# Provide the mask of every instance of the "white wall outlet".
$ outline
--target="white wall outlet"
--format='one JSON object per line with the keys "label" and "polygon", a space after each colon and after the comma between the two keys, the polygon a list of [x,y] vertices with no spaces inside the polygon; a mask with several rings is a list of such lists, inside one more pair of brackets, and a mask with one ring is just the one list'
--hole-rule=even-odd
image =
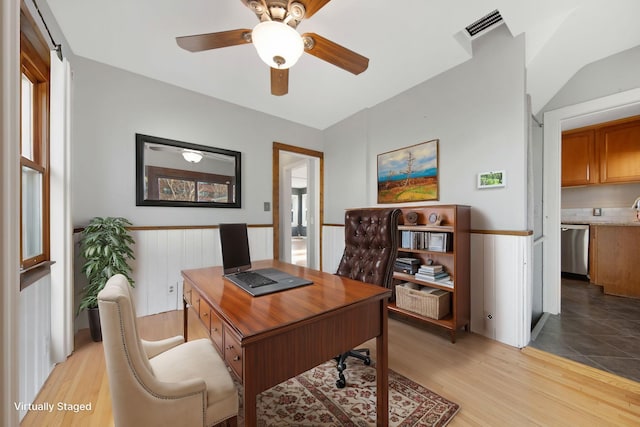
{"label": "white wall outlet", "polygon": [[602,209],[600,208],[593,208],[593,216],[601,216],[602,214]]}
{"label": "white wall outlet", "polygon": [[174,293],[176,288],[175,289],[175,285],[171,284],[169,284],[168,289],[168,293]]}

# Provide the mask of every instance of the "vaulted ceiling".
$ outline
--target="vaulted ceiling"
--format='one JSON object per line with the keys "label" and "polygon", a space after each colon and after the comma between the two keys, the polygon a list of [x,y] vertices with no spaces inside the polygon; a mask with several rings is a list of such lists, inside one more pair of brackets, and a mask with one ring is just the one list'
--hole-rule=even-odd
{"label": "vaulted ceiling", "polygon": [[262,62],[251,44],[193,53],[179,48],[174,37],[252,27],[259,21],[241,0],[112,0],[106,1],[46,0],[74,54],[236,104],[319,129],[323,129],[361,110],[379,103],[471,58],[470,39],[464,32],[465,27],[497,8],[512,35],[526,34],[527,91],[531,94],[534,113],[540,110],[577,71],[587,64],[640,44],[640,30],[637,19],[640,14],[640,0],[395,0],[332,0],[298,27],[299,32],[314,32],[370,59],[368,70],[356,76],[308,54],[303,56],[290,70],[289,94],[279,97],[270,95],[270,69]]}

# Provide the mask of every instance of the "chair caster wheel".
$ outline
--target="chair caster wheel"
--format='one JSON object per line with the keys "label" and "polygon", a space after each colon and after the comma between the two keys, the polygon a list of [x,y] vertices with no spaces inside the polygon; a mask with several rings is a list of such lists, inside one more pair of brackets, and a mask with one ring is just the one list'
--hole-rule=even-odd
{"label": "chair caster wheel", "polygon": [[370,357],[366,357],[364,360],[364,364],[368,366],[371,365],[371,359]]}
{"label": "chair caster wheel", "polygon": [[341,378],[336,381],[336,387],[341,389],[345,387],[346,386],[346,382],[344,378]]}

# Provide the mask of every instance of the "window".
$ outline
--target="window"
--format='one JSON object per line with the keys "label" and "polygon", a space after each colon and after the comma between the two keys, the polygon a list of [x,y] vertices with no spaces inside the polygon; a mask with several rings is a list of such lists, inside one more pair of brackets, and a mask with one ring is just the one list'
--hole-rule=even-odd
{"label": "window", "polygon": [[145,166],[145,191],[144,195],[145,199],[168,201],[209,202],[229,203],[234,202],[235,192],[235,187],[232,183],[234,178],[231,176],[152,166]]}
{"label": "window", "polygon": [[21,33],[21,135],[20,139],[21,193],[21,241],[20,250],[21,268],[25,270],[49,260],[49,170],[48,141],[49,99],[49,67],[46,60],[42,58],[24,33]]}

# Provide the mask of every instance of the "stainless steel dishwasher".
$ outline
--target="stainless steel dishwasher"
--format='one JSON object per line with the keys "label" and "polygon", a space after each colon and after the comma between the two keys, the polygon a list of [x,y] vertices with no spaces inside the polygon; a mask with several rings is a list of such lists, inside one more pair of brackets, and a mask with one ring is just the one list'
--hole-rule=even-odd
{"label": "stainless steel dishwasher", "polygon": [[561,224],[561,271],[567,273],[586,276],[588,277],[589,269],[589,262],[588,258],[589,250],[589,225],[579,224]]}

